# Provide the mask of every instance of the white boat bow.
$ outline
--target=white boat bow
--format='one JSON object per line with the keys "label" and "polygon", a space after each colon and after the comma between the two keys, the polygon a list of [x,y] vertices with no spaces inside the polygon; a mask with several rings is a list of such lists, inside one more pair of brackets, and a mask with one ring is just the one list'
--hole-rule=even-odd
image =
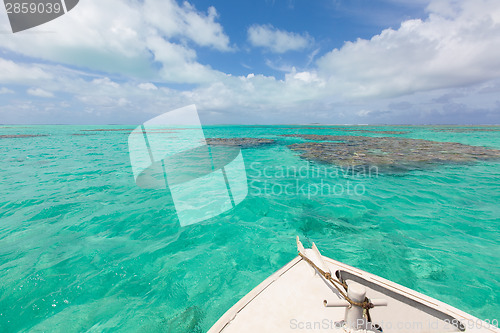
{"label": "white boat bow", "polygon": [[497,322],[488,323],[449,305],[385,279],[321,255],[314,243],[311,249],[305,249],[297,237],[298,256],[260,284],[227,311],[212,327],[207,333],[284,332],[361,332],[374,333],[409,332],[413,333],[436,332],[493,332],[500,333]]}

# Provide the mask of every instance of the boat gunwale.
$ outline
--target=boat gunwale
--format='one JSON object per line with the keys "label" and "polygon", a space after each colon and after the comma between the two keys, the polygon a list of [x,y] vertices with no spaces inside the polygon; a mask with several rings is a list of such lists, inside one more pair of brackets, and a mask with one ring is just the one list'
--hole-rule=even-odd
{"label": "boat gunwale", "polygon": [[210,329],[207,333],[213,333],[220,332],[235,318],[238,313],[242,310],[255,298],[268,287],[273,283],[282,275],[301,261],[303,259],[299,256],[297,256],[277,271],[267,278],[254,288],[224,313]]}
{"label": "boat gunwale", "polygon": [[[465,329],[465,332],[470,332],[477,331],[484,329],[491,332],[500,333],[500,329],[480,319],[441,301],[376,275],[338,261],[322,255],[323,260],[334,266],[338,270],[345,270],[359,277],[410,299],[425,306],[432,308],[449,316],[461,321],[472,321],[476,323],[480,322],[482,324],[480,328],[472,329]],[[229,323],[254,299],[285,273],[303,260],[303,257],[297,256],[259,284],[225,312],[209,330],[207,333],[217,333],[222,332]]]}

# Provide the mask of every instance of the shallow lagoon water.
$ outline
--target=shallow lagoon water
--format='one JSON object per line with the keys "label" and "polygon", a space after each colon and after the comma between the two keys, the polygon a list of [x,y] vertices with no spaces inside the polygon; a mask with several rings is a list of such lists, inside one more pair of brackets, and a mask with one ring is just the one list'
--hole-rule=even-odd
{"label": "shallow lagoon water", "polygon": [[[500,133],[495,131],[435,131],[444,127],[385,126],[322,128],[291,126],[211,126],[204,128],[207,138],[257,137],[276,140],[275,144],[243,149],[250,195],[239,205],[223,214],[198,224],[180,228],[168,191],[141,189],[135,185],[128,156],[127,131],[82,131],[92,129],[133,128],[126,126],[0,126],[0,135],[48,135],[37,137],[0,137],[0,153],[3,161],[0,176],[0,332],[71,332],[94,331],[167,332],[204,332],[231,306],[260,282],[296,256],[294,238],[298,234],[307,246],[314,241],[325,255],[376,274],[441,300],[483,319],[499,319],[500,285],[500,162],[447,163],[400,172],[354,174],[334,166],[320,165],[303,160],[286,146],[297,141],[282,134],[313,134],[346,135],[352,129],[374,131],[368,132],[351,131],[350,135],[391,136],[462,143],[500,149]],[[326,194],[313,192],[322,181],[337,190]],[[299,175],[283,170],[310,170]],[[399,131],[407,134],[385,134],[380,131]]]}

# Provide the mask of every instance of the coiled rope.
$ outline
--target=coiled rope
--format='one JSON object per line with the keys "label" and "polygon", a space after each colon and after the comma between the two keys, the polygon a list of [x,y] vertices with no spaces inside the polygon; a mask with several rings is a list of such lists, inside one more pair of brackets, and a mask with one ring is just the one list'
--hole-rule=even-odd
{"label": "coiled rope", "polygon": [[367,297],[364,302],[356,302],[349,298],[347,294],[341,287],[345,288],[346,292],[348,287],[346,283],[332,277],[331,273],[324,271],[320,268],[313,262],[303,254],[300,251],[298,254],[309,264],[314,268],[326,279],[335,287],[348,303],[352,305],[360,307],[364,309],[368,310],[374,307],[373,303],[370,302]]}

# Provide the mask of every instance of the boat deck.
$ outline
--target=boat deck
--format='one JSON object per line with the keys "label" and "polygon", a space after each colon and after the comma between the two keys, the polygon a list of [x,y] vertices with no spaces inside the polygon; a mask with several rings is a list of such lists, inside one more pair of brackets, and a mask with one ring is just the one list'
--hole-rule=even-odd
{"label": "boat deck", "polygon": [[[324,307],[324,300],[338,300],[342,298],[337,290],[301,257],[297,257],[267,279],[245,296],[222,316],[209,331],[209,333],[282,332],[344,332],[343,321],[346,309],[341,307]],[[399,332],[500,332],[497,328],[453,307],[390,281],[323,256],[322,258],[332,273],[339,272],[348,284],[354,281],[364,286],[370,299],[387,299],[387,306],[376,307],[370,310],[372,322],[380,325],[384,333]]]}

